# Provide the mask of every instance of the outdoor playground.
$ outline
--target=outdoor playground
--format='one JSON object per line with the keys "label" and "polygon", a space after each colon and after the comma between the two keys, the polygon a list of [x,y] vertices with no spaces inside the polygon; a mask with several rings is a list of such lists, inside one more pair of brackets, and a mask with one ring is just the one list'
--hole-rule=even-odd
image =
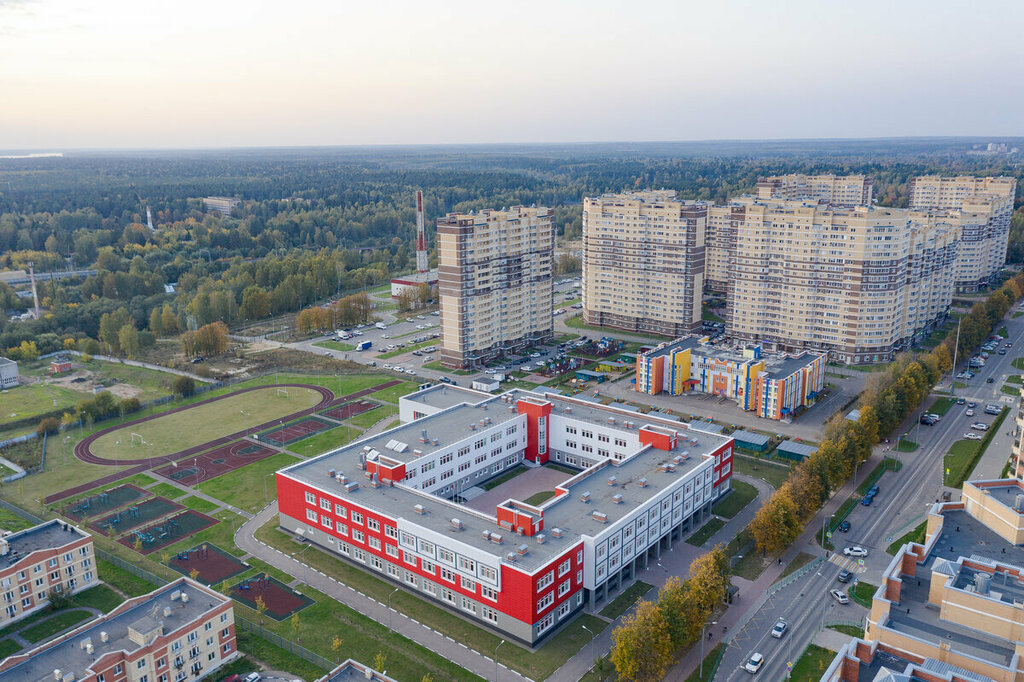
{"label": "outdoor playground", "polygon": [[158,475],[188,485],[195,485],[268,457],[276,453],[274,449],[246,440],[239,440],[203,453],[180,463],[174,462],[153,471]]}
{"label": "outdoor playground", "polygon": [[147,496],[148,492],[134,485],[125,484],[92,496],[68,506],[62,511],[63,515],[77,522],[108,512]]}
{"label": "outdoor playground", "polygon": [[139,530],[134,530],[118,539],[119,543],[137,551],[144,555],[175,543],[219,522],[214,518],[193,510],[188,510]]}
{"label": "outdoor playground", "polygon": [[168,565],[173,569],[189,576],[193,570],[197,572],[194,578],[208,585],[216,585],[248,570],[249,566],[211,543],[203,543],[196,547],[180,552],[170,559]]}
{"label": "outdoor playground", "polygon": [[261,598],[266,607],[266,614],[275,620],[282,621],[314,602],[312,599],[293,590],[277,579],[262,573],[250,578],[246,579],[232,586],[229,591],[231,597],[256,610],[256,599]]}
{"label": "outdoor playground", "polygon": [[161,497],[153,497],[141,503],[128,506],[89,524],[92,529],[100,533],[117,535],[148,523],[182,508],[181,505]]}

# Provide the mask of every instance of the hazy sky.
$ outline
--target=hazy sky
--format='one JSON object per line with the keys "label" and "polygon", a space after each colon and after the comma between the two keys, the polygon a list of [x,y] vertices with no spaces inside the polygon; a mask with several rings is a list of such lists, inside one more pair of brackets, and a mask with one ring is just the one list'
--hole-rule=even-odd
{"label": "hazy sky", "polygon": [[271,3],[216,0],[0,0],[0,149],[63,149],[77,147],[163,147],[708,139],[727,138],[860,137],[899,135],[1024,135],[1024,0],[888,0],[726,1],[478,1],[297,0]]}

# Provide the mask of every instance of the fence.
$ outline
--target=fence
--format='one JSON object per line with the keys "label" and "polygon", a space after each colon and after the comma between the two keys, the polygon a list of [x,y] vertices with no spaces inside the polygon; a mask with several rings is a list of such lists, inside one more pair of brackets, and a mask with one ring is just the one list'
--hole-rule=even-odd
{"label": "fence", "polygon": [[269,630],[236,615],[235,621],[236,629],[240,629],[255,635],[321,668],[326,672],[332,670],[337,664]]}
{"label": "fence", "polygon": [[782,579],[774,583],[768,588],[767,593],[769,596],[781,589],[787,586],[807,573],[817,568],[817,566],[824,562],[824,557],[819,556],[804,566]]}

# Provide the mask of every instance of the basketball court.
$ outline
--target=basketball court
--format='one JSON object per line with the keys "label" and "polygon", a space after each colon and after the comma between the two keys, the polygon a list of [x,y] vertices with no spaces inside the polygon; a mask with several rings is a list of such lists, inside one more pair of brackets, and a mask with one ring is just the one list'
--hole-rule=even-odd
{"label": "basketball court", "polygon": [[312,435],[335,428],[338,424],[313,416],[309,416],[292,423],[257,434],[254,438],[281,447],[289,445]]}
{"label": "basketball court", "polygon": [[342,404],[327,410],[319,412],[323,415],[338,420],[343,420],[369,411],[378,407],[379,404],[371,401],[363,400],[357,400]]}

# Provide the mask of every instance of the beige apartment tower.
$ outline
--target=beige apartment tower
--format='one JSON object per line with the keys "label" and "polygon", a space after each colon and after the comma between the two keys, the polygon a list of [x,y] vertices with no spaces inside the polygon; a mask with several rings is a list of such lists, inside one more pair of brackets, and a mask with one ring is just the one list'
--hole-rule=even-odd
{"label": "beige apartment tower", "polygon": [[894,353],[919,339],[947,315],[952,297],[959,224],[945,213],[871,207],[837,208],[809,202],[744,198],[731,201],[728,209],[733,245],[729,257],[726,333],[736,340],[760,342],[769,350],[815,350],[829,353],[834,360],[847,363],[879,362],[891,358]]}
{"label": "beige apartment tower", "polygon": [[934,176],[922,176],[911,179],[909,207],[921,210],[935,209],[949,211],[963,226],[957,261],[955,286],[957,291],[974,291],[988,284],[1005,263],[1009,229],[1015,194],[1015,179],[1010,177]]}
{"label": "beige apartment tower", "polygon": [[873,201],[873,178],[863,175],[838,176],[829,174],[821,175],[789,174],[781,176],[772,176],[760,178],[757,183],[757,199],[777,199],[819,202],[841,207],[870,206]]}
{"label": "beige apartment tower", "polygon": [[583,218],[583,315],[585,323],[642,333],[650,332],[676,337],[700,330],[708,206],[705,202],[680,201],[673,190],[614,193],[584,199]]}
{"label": "beige apartment tower", "polygon": [[552,289],[554,239],[551,209],[540,207],[514,207],[466,214],[453,213],[437,220],[437,236],[441,330],[441,363],[456,368],[478,367],[495,358],[547,340],[553,336]]}

